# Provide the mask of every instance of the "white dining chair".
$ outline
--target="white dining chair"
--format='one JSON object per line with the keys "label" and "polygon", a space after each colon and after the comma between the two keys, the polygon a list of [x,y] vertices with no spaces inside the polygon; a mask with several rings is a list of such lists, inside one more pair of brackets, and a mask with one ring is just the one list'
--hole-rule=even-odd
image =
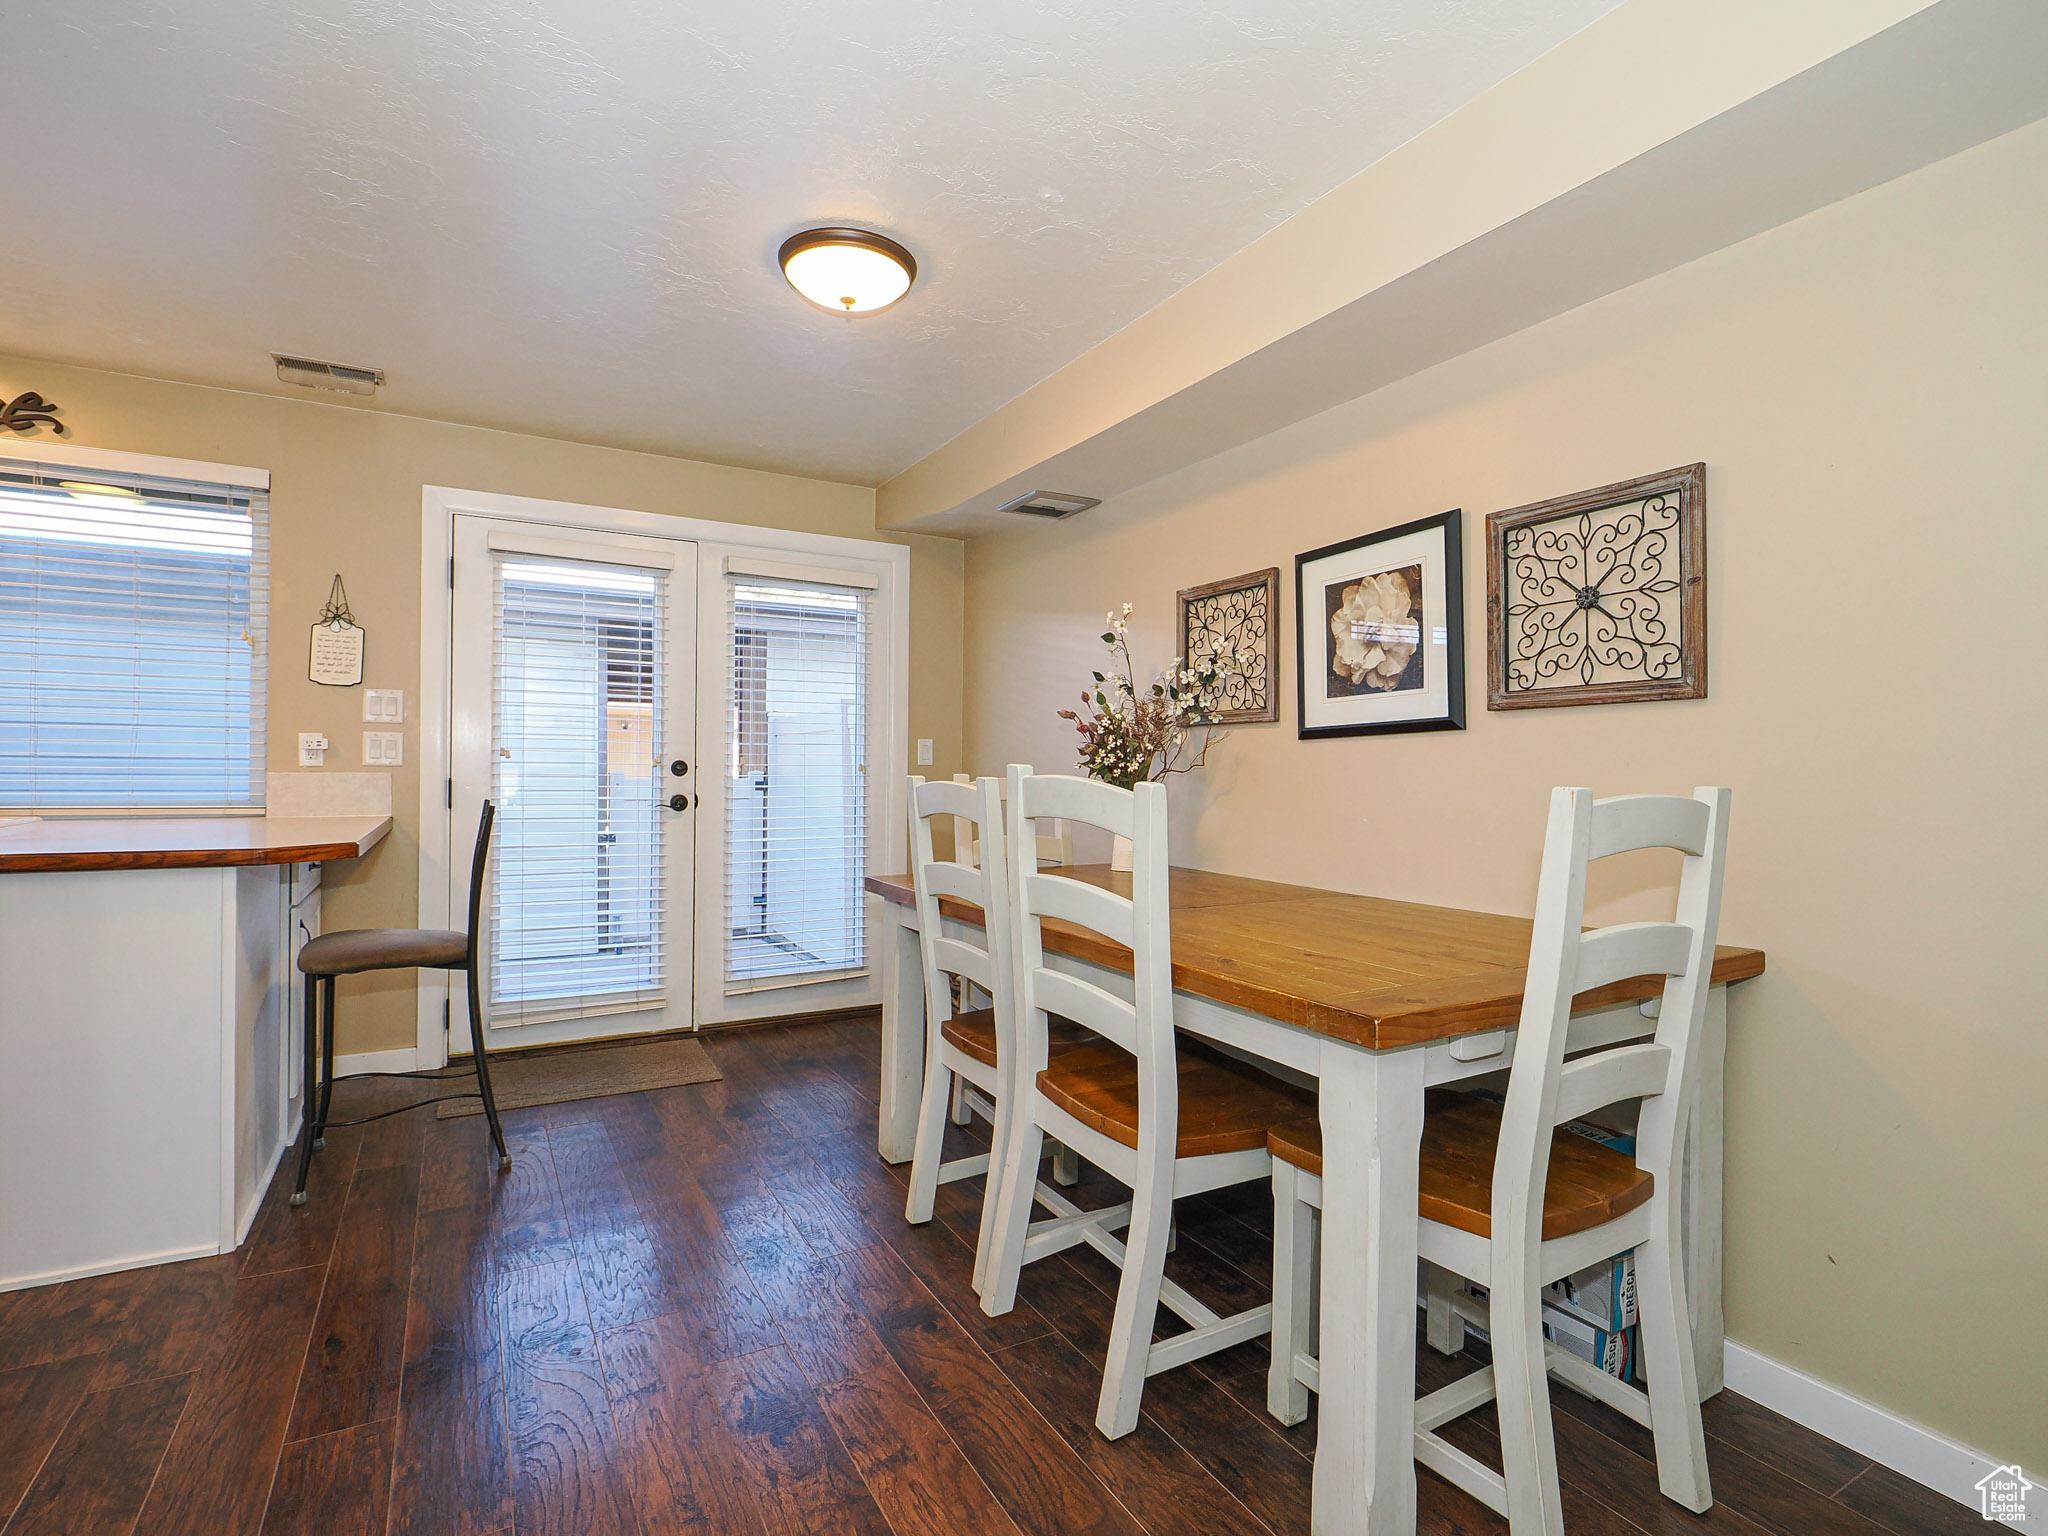
{"label": "white dining chair", "polygon": [[[1177,1044],[1174,1025],[1165,790],[1149,782],[1127,791],[1087,779],[1034,775],[1015,765],[1009,771],[1008,822],[1012,847],[1033,847],[1034,822],[1051,817],[1130,838],[1134,849],[1129,898],[1072,877],[1012,866],[1011,918],[1017,942],[1019,1066],[1004,1142],[1005,1167],[982,1297],[983,1311],[998,1317],[1013,1308],[1023,1264],[1086,1241],[1122,1268],[1095,1424],[1112,1439],[1136,1428],[1146,1377],[1267,1333],[1269,1304],[1224,1318],[1163,1275],[1174,1199],[1269,1177],[1268,1130],[1301,1114],[1311,1101],[1306,1093],[1219,1053]],[[1132,1001],[1046,962],[1041,923],[1054,918],[1108,939],[1132,955]],[[1029,1179],[1049,1134],[1132,1189],[1130,1203],[1086,1211]],[[1050,1057],[1048,1019],[1060,1015],[1096,1031],[1104,1043]],[[1190,1325],[1188,1331],[1154,1344],[1156,1311],[1162,1302]],[[1055,1213],[1032,1223],[1034,1200]],[[1128,1245],[1112,1234],[1128,1225]]]}
{"label": "white dining chair", "polygon": [[[981,1290],[989,1251],[989,1233],[1001,1171],[999,1160],[988,1153],[942,1161],[945,1124],[949,1117],[964,1126],[979,1112],[992,1126],[992,1146],[1000,1149],[1011,1092],[1008,1078],[1016,1059],[1014,1017],[1016,1003],[1008,872],[998,780],[986,778],[971,784],[927,782],[913,775],[909,781],[913,878],[926,1006],[926,1067],[906,1205],[906,1220],[915,1225],[932,1220],[938,1185],[985,1173],[983,1204],[976,1245],[973,1284]],[[978,865],[936,859],[931,823],[943,815],[973,830],[984,857]],[[951,936],[942,929],[941,897],[971,903],[983,912],[986,926],[958,925]],[[1054,1149],[1061,1177],[1071,1184],[1077,1172],[1062,1149]],[[1083,1043],[1079,1031],[1063,1032],[1059,1047]],[[963,1006],[955,1009],[956,981]]]}
{"label": "white dining chair", "polygon": [[[1039,867],[1072,865],[1075,861],[1071,828],[1057,818],[1040,825],[1035,841]],[[971,823],[957,822],[955,828],[956,857],[970,865],[978,860],[975,851],[978,834]],[[955,774],[952,781],[958,785],[974,782],[970,775]],[[1007,780],[1001,782],[1007,795]]]}
{"label": "white dining chair", "polygon": [[[1415,1403],[1415,1458],[1506,1516],[1514,1536],[1558,1536],[1563,1528],[1548,1384],[1551,1375],[1652,1429],[1661,1491],[1687,1509],[1702,1513],[1712,1505],[1681,1252],[1681,1161],[1714,956],[1724,871],[1730,794],[1726,788],[1699,788],[1692,797],[1631,796],[1597,800],[1584,788],[1557,788],[1552,796],[1524,997],[1504,1104],[1470,1096],[1424,1117],[1418,1249],[1427,1262],[1486,1287],[1492,1364]],[[1284,1422],[1298,1422],[1319,1376],[1309,1313],[1313,1212],[1321,1207],[1321,1135],[1315,1121],[1274,1131],[1275,1309],[1268,1409]],[[1542,1286],[1632,1249],[1635,1253],[1647,1396],[1543,1338]],[[1636,922],[1582,932],[1589,861],[1645,848],[1673,848],[1685,854],[1673,922]],[[1574,997],[1629,977],[1665,977],[1654,1037],[1564,1058]],[[1496,1473],[1434,1432],[1490,1400],[1496,1401],[1504,1471]],[[1640,1099],[1634,1157],[1556,1128],[1608,1105]]]}

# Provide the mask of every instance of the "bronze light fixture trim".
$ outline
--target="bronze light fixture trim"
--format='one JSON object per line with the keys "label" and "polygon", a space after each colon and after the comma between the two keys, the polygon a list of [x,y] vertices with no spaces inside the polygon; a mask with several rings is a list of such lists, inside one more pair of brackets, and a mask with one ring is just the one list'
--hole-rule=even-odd
{"label": "bronze light fixture trim", "polygon": [[[818,307],[845,314],[877,313],[894,305],[915,283],[918,265],[909,250],[898,242],[872,231],[849,226],[809,228],[786,239],[778,251],[778,265],[793,288]],[[834,252],[860,253],[849,266],[865,266],[869,273],[889,280],[888,266],[901,270],[901,288],[876,303],[865,293],[834,291],[853,284],[840,284],[820,270],[822,263],[801,261],[804,256]]]}

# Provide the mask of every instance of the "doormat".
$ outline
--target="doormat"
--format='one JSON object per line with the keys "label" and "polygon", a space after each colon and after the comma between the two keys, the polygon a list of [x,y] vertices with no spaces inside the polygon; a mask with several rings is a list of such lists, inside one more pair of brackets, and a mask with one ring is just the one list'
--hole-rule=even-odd
{"label": "doormat", "polygon": [[[579,1049],[542,1055],[492,1057],[491,1080],[500,1111],[720,1080],[722,1075],[699,1040],[685,1037]],[[436,1107],[438,1119],[482,1114],[480,1099],[445,1100]]]}

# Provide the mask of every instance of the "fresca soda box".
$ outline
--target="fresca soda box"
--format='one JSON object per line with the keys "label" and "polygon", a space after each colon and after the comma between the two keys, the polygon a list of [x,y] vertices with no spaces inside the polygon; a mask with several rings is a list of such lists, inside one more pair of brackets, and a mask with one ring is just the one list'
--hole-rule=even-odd
{"label": "fresca soda box", "polygon": [[1639,1322],[1636,1268],[1632,1251],[1572,1274],[1544,1288],[1545,1306],[1569,1314],[1597,1329],[1615,1333],[1633,1327]]}
{"label": "fresca soda box", "polygon": [[1636,1382],[1639,1330],[1632,1326],[1618,1331],[1598,1328],[1547,1303],[1544,1309],[1544,1332],[1546,1337],[1561,1348],[1589,1362],[1609,1376],[1624,1382]]}

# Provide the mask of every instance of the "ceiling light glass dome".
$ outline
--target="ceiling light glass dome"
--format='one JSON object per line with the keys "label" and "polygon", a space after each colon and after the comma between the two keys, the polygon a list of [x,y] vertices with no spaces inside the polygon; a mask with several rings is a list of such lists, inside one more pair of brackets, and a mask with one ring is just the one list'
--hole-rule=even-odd
{"label": "ceiling light glass dome", "polygon": [[872,313],[892,305],[907,292],[916,277],[916,261],[902,245],[872,232],[853,228],[821,228],[804,231],[784,242],[778,257],[786,279],[802,295],[819,307],[845,314]]}

